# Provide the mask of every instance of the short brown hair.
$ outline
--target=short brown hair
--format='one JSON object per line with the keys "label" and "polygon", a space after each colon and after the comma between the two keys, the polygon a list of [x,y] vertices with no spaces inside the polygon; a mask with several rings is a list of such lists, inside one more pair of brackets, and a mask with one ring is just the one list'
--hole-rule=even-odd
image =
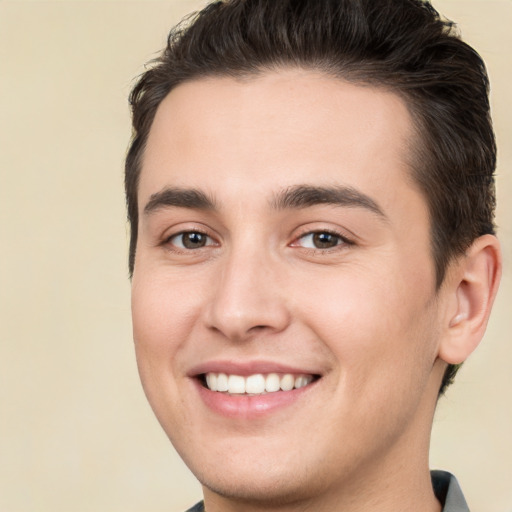
{"label": "short brown hair", "polygon": [[[476,51],[460,39],[452,22],[442,19],[429,2],[418,0],[227,0],[213,2],[172,30],[164,52],[139,79],[130,96],[133,116],[133,136],[126,159],[125,187],[131,231],[129,269],[132,274],[135,261],[138,226],[137,190],[145,146],[157,108],[170,91],[180,83],[208,76],[229,76],[238,77],[257,74],[267,70],[293,66],[314,69],[344,80],[383,87],[400,95],[405,101],[412,115],[418,135],[414,148],[411,174],[427,201],[431,223],[432,252],[436,273],[437,287],[441,286],[449,261],[463,253],[478,236],[494,232],[493,222],[495,205],[494,174],[496,159],[496,145],[489,112],[489,83],[484,63]],[[453,379],[459,366],[450,364],[445,374],[440,394]]]}

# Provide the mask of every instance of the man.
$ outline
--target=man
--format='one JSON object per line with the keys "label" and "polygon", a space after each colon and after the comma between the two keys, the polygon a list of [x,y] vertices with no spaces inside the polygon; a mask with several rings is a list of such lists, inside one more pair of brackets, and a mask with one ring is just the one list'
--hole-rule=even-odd
{"label": "man", "polygon": [[163,56],[142,76],[132,93],[134,136],[126,163],[126,189],[132,233],[130,256],[134,334],[139,371],[148,400],[172,443],[203,486],[204,501],[191,510],[224,511],[463,511],[468,509],[454,476],[428,470],[430,431],[437,399],[482,338],[499,281],[501,260],[493,225],[495,144],[489,117],[488,80],[480,56],[459,39],[428,3],[412,0],[229,0],[210,4],[186,25],[173,30]]}

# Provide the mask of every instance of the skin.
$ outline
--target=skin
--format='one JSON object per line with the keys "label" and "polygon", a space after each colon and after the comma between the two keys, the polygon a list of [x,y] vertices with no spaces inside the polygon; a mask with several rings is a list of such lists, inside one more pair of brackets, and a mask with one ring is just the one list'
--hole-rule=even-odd
{"label": "skin", "polygon": [[[473,313],[476,298],[460,290],[466,267],[454,266],[441,290],[436,293],[427,203],[409,177],[408,148],[415,138],[411,118],[401,98],[385,90],[354,85],[307,70],[283,69],[241,81],[230,78],[201,79],[177,86],[160,105],[150,132],[139,187],[140,222],[132,294],[134,336],[140,376],[149,402],[174,446],[203,485],[207,512],[238,510],[441,511],[433,494],[428,469],[428,446],[437,393],[446,363],[464,359],[472,349],[467,342],[454,343],[453,330],[459,328],[457,340],[467,340],[459,325]],[[287,365],[322,376],[296,399],[266,414],[228,417],[209,408],[200,395],[193,369],[214,360],[241,363],[264,361]],[[363,205],[317,204],[305,207],[275,208],[276,197],[293,187],[302,186],[349,187],[372,199],[380,214]],[[165,188],[198,190],[213,200],[216,208],[161,206],[145,212],[146,205]],[[182,246],[182,232],[202,232],[206,245],[191,250]],[[496,256],[494,242],[487,242],[480,260],[483,274]],[[312,232],[331,232],[333,247],[314,247]]]}

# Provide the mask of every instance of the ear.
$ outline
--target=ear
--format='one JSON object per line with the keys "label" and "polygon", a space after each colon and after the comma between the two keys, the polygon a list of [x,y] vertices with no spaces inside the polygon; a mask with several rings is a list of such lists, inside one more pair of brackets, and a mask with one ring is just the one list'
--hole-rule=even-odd
{"label": "ear", "polygon": [[439,358],[450,364],[458,364],[463,362],[479,344],[485,331],[492,306],[498,288],[502,266],[500,246],[496,237],[491,235],[484,235],[475,240],[464,256],[456,260],[452,265],[449,272],[447,286],[443,293],[447,293],[446,314],[444,322],[444,330],[439,349]]}

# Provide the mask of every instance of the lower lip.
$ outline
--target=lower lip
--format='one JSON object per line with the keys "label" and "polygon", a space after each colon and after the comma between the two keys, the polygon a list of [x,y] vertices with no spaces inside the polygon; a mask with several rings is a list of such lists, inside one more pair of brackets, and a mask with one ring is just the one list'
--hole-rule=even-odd
{"label": "lower lip", "polygon": [[290,406],[295,403],[311,390],[315,386],[317,381],[300,388],[287,391],[280,391],[256,395],[232,395],[225,393],[212,391],[202,385],[198,379],[194,379],[199,394],[204,403],[212,410],[218,414],[232,418],[244,418],[248,419],[260,417]]}

